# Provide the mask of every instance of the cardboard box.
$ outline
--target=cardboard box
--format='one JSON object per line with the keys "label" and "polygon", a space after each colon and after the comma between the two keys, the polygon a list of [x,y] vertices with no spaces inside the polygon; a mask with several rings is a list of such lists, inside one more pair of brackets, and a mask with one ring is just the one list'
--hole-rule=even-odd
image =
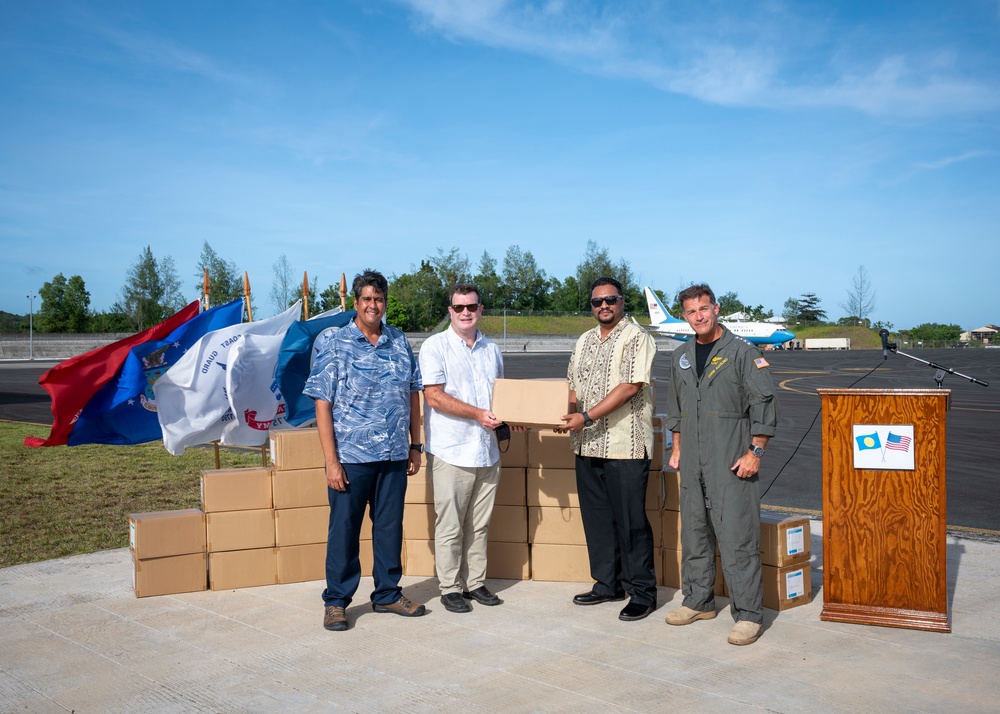
{"label": "cardboard box", "polygon": [[787,517],[775,514],[762,512],[760,516],[761,531],[760,546],[761,560],[762,564],[778,567],[788,566],[809,561],[811,556],[810,525],[809,518],[804,516],[791,516]]}
{"label": "cardboard box", "polygon": [[492,409],[497,418],[509,424],[551,428],[562,424],[561,417],[569,413],[569,383],[565,380],[537,380],[497,379],[494,383]]}
{"label": "cardboard box", "polygon": [[402,562],[404,575],[433,577],[436,575],[435,564],[434,541],[422,539],[416,540],[404,538],[402,546]]}
{"label": "cardboard box", "polygon": [[[561,508],[544,506],[540,507],[528,506],[528,542],[532,543],[574,545],[586,545],[586,541],[580,508],[569,507]],[[651,527],[654,547],[659,548],[663,540],[662,527],[659,517],[661,512],[647,510],[646,515]]]}
{"label": "cardboard box", "polygon": [[528,456],[528,447],[527,447],[529,431],[512,431],[510,440],[505,451],[503,444],[500,444],[501,454],[501,465],[505,468],[524,468],[529,465]]}
{"label": "cardboard box", "polygon": [[247,510],[268,508],[272,507],[271,468],[243,468],[224,470],[203,470],[201,477],[201,497],[202,509],[206,514],[212,512]]}
{"label": "cardboard box", "polygon": [[662,527],[662,547],[672,550],[681,550],[681,522],[680,513],[676,511],[665,510],[660,512]]}
{"label": "cardboard box", "polygon": [[579,508],[580,504],[577,489],[575,468],[568,468],[530,467],[526,471],[527,505],[537,507],[566,507]]}
{"label": "cardboard box", "polygon": [[661,572],[662,576],[658,584],[675,589],[681,589],[682,581],[682,554],[680,550],[663,548],[663,567]]}
{"label": "cardboard box", "polygon": [[207,549],[210,553],[215,552],[268,548],[275,546],[274,513],[273,509],[257,509],[251,510],[220,512],[206,514]]}
{"label": "cardboard box", "polygon": [[579,508],[533,507],[528,506],[528,541],[533,544],[574,545],[586,546],[586,542],[581,515]]}
{"label": "cardboard box", "polygon": [[500,479],[496,492],[495,505],[518,506],[525,507],[527,503],[526,468],[502,467]]}
{"label": "cardboard box", "polygon": [[763,592],[763,607],[780,611],[808,603],[811,599],[811,567],[809,563],[805,563],[779,568],[767,565],[762,566]]}
{"label": "cardboard box", "polygon": [[274,510],[274,517],[275,545],[279,547],[324,543],[328,541],[330,506],[314,506],[311,507]]}
{"label": "cardboard box", "polygon": [[143,559],[139,559],[133,549],[132,554],[132,572],[133,588],[137,598],[161,595],[201,591],[207,590],[206,554],[204,552]]}
{"label": "cardboard box", "polygon": [[488,534],[488,542],[523,543],[528,543],[528,515],[526,506],[512,506],[500,505],[494,507],[493,513],[490,522]]}
{"label": "cardboard box", "polygon": [[523,543],[487,542],[487,577],[492,578],[516,580],[531,580],[530,555],[529,544]]}
{"label": "cardboard box", "polygon": [[281,584],[319,580],[325,579],[326,549],[326,542],[320,543],[282,547],[278,546],[276,556],[277,582]]}
{"label": "cardboard box", "polygon": [[575,469],[575,455],[570,446],[569,434],[558,434],[550,430],[540,430],[534,429],[527,432],[528,467]]}
{"label": "cardboard box", "polygon": [[361,531],[359,537],[361,541],[372,541],[372,530],[373,526],[370,514],[370,509],[367,509],[363,518]]}
{"label": "cardboard box", "polygon": [[424,464],[415,474],[407,477],[407,485],[404,499],[405,503],[422,504],[434,504],[432,477]]}
{"label": "cardboard box", "polygon": [[214,591],[277,584],[277,548],[267,548],[208,553],[208,571],[210,588]]}
{"label": "cardboard box", "polygon": [[373,570],[373,542],[369,539],[360,541],[359,557],[361,566],[361,570],[362,576],[367,577],[372,576]]}
{"label": "cardboard box", "polygon": [[[580,507],[575,469],[536,467],[530,467],[526,469],[527,485],[527,505],[532,506],[563,507],[572,507],[576,508]],[[647,487],[645,506],[647,510],[661,510],[663,486],[661,472],[651,470]],[[654,530],[659,532],[659,526],[654,523]],[[659,519],[658,515],[654,518]]]}
{"label": "cardboard box", "polygon": [[662,472],[665,489],[663,507],[665,510],[680,511],[680,475],[679,471],[663,470]]}
{"label": "cardboard box", "polygon": [[433,503],[429,504],[408,504],[404,504],[402,527],[403,539],[410,540],[433,540],[435,533],[436,514]]}
{"label": "cardboard box", "polygon": [[154,558],[205,552],[206,544],[205,515],[198,508],[178,510],[130,514],[129,519],[129,544],[138,559]]}
{"label": "cardboard box", "polygon": [[[647,488],[645,506],[646,510],[653,510],[660,511],[663,507],[666,487],[662,470],[651,470],[650,470]],[[659,514],[655,517],[659,520]]]}
{"label": "cardboard box", "polygon": [[292,429],[270,430],[270,453],[272,463],[276,470],[287,470],[321,468],[325,468],[325,461],[320,442],[317,428],[298,428]]}
{"label": "cardboard box", "polygon": [[329,505],[327,477],[324,468],[291,470],[273,471],[272,476],[272,496],[274,509],[298,508]]}
{"label": "cardboard box", "polygon": [[546,581],[592,583],[587,549],[584,545],[534,543],[531,546],[531,572],[532,580]]}

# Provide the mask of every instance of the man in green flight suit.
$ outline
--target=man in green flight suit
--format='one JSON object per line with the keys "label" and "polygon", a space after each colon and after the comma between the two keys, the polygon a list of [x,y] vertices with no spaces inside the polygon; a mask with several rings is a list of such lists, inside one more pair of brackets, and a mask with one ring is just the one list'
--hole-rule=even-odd
{"label": "man in green flight suit", "polygon": [[718,322],[719,307],[710,286],[702,284],[689,287],[679,294],[683,318],[694,330],[696,337],[674,352],[667,395],[667,427],[674,435],[669,467],[681,471],[682,606],[668,613],[665,622],[676,626],[716,617],[714,594],[716,543],[720,550],[723,572],[731,597],[731,612],[735,624],[727,640],[734,645],[752,645],[763,631],[763,595],[759,549],[760,530],[758,469],[769,438],[774,435],[779,413],[767,362],[756,347],[731,332]]}

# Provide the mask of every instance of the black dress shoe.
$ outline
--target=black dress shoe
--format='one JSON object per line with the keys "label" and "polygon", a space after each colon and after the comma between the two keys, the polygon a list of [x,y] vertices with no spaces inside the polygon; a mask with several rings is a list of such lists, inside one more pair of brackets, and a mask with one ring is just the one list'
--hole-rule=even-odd
{"label": "black dress shoe", "polygon": [[614,601],[619,601],[624,600],[628,595],[623,591],[610,595],[598,595],[591,591],[589,592],[576,595],[573,599],[574,604],[585,606],[594,605]]}
{"label": "black dress shoe", "polygon": [[441,600],[446,609],[450,612],[459,613],[470,613],[472,609],[459,593],[452,592],[441,596]]}
{"label": "black dress shoe", "polygon": [[491,606],[501,605],[504,601],[487,589],[485,585],[471,591],[463,592],[463,597],[467,599],[473,599],[482,605]]}
{"label": "black dress shoe", "polygon": [[643,619],[654,611],[656,605],[643,605],[630,601],[620,613],[619,619],[625,621],[634,621]]}

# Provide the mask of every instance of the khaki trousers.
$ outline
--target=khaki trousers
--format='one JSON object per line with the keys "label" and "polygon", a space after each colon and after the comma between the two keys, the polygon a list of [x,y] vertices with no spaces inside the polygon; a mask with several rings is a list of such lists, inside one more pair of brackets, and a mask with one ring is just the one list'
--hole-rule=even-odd
{"label": "khaki trousers", "polygon": [[436,513],[435,540],[436,571],[442,594],[474,590],[484,584],[486,575],[488,526],[493,510],[496,491],[500,476],[500,462],[488,467],[458,467],[427,454],[427,468],[432,480]]}

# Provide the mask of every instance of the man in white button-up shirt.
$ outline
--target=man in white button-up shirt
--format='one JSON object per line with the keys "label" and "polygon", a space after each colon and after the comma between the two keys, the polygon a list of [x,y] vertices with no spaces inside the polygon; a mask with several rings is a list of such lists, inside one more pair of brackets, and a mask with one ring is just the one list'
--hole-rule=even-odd
{"label": "man in white button-up shirt", "polygon": [[500,476],[500,457],[494,429],[501,424],[491,410],[494,380],[503,377],[502,355],[498,346],[478,331],[478,322],[482,312],[478,289],[472,284],[459,284],[452,289],[449,302],[450,328],[425,340],[420,349],[419,358],[427,407],[424,424],[428,473],[432,480],[436,512],[435,547],[436,570],[445,608],[452,612],[470,612],[469,599],[484,605],[499,605],[502,601],[485,587],[487,532]]}

